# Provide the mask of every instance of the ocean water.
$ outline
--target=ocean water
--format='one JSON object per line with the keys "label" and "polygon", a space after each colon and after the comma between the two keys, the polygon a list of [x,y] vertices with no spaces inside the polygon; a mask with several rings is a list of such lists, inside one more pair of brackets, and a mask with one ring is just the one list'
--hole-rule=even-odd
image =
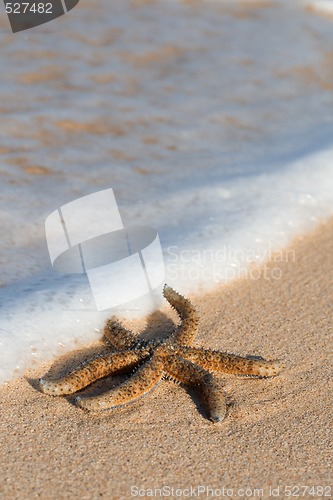
{"label": "ocean water", "polygon": [[307,0],[306,2],[305,0],[305,5],[310,8],[317,12],[321,12],[324,14],[333,14],[333,4],[332,0]]}
{"label": "ocean water", "polygon": [[[166,270],[165,281],[183,293],[194,293],[220,286],[243,275],[255,280],[253,264],[262,264],[274,253],[286,247],[295,236],[312,228],[333,214],[333,18],[308,7],[312,2],[227,2],[223,1],[187,2],[170,1],[149,2],[139,1],[81,0],[78,6],[62,18],[32,30],[11,34],[4,10],[0,11],[0,114],[0,269],[0,382],[4,382],[55,356],[100,337],[105,319],[112,314],[124,317],[140,316],[163,304],[160,287],[155,295],[102,312],[95,309],[87,284],[79,275],[63,275],[52,270],[43,226],[48,215],[70,201],[112,187],[124,225],[153,227],[159,234]],[[267,279],[279,279],[278,273]]]}

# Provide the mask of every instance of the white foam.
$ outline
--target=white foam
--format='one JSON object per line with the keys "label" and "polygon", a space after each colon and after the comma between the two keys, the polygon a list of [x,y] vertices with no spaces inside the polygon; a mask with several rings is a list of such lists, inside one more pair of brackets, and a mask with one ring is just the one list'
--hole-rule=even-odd
{"label": "white foam", "polygon": [[[200,281],[201,287],[210,288],[215,284],[224,283],[251,273],[251,264],[260,264],[272,257],[273,253],[286,247],[297,233],[311,229],[333,213],[333,149],[304,157],[285,166],[277,172],[262,173],[254,176],[237,178],[193,191],[187,190],[179,198],[171,196],[168,201],[168,205],[173,207],[172,216],[177,217],[177,213],[182,215],[181,227],[190,227],[190,218],[198,222],[186,236],[185,242],[180,229],[176,244],[166,248],[165,257],[168,281],[181,289],[193,290]],[[193,199],[195,194],[196,198],[195,206],[188,210],[188,200]],[[202,207],[204,203],[206,222],[202,219]],[[271,279],[280,278],[278,271],[275,278],[272,274]],[[276,253],[274,258],[278,261],[280,253]]]}

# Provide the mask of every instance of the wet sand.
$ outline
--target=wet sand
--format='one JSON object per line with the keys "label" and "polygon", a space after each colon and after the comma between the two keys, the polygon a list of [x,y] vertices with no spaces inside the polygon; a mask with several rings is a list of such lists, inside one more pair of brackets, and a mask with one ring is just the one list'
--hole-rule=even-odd
{"label": "wet sand", "polygon": [[[288,487],[302,487],[306,498],[316,498],[303,488],[324,486],[322,497],[332,495],[329,485],[331,411],[330,372],[331,357],[330,346],[332,340],[333,224],[332,219],[310,234],[297,238],[289,248],[251,275],[204,295],[190,297],[200,313],[200,329],[196,344],[242,355],[252,354],[269,359],[282,358],[286,363],[286,370],[274,379],[248,379],[224,376],[228,410],[225,422],[218,424],[210,423],[198,397],[170,381],[163,381],[150,393],[135,403],[116,410],[88,414],[73,405],[70,398],[55,398],[39,393],[36,380],[50,369],[51,365],[27,373],[25,377],[0,387],[1,408],[0,433],[1,472],[0,493],[2,498],[88,499],[101,498],[128,498],[132,496],[188,496],[200,493],[201,499],[213,494],[224,498],[285,498]],[[150,336],[171,331],[171,314],[165,314],[157,313],[147,320]],[[52,371],[69,369],[88,353],[81,351],[53,364]],[[110,380],[102,380],[96,386],[102,390],[111,386]],[[99,345],[89,346],[89,352],[99,350]]]}

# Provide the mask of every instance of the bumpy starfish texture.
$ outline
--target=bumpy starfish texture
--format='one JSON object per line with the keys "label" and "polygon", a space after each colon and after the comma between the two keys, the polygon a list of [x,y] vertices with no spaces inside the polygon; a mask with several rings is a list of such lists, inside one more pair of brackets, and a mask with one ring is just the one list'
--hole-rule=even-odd
{"label": "bumpy starfish texture", "polygon": [[104,333],[104,339],[110,349],[109,353],[87,360],[66,376],[56,381],[40,379],[40,388],[44,393],[55,396],[72,394],[86,387],[99,379],[136,368],[133,374],[116,388],[95,397],[76,397],[76,404],[85,410],[97,410],[113,408],[135,401],[148,392],[164,377],[198,389],[207,408],[210,419],[214,422],[223,421],[227,412],[224,392],[221,379],[211,372],[257,377],[271,377],[276,375],[285,367],[279,359],[270,361],[239,356],[191,346],[198,332],[198,316],[190,302],[165,284],[163,295],[180,316],[181,323],[168,338],[158,338],[147,341],[140,339],[130,331],[126,329],[114,318],[107,321]]}

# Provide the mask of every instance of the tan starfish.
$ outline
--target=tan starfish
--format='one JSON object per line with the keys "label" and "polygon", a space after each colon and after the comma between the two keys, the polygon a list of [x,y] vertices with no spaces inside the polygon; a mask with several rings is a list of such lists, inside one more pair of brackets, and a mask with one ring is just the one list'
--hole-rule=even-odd
{"label": "tan starfish", "polygon": [[163,378],[168,378],[199,390],[206,406],[211,420],[215,422],[223,420],[226,414],[226,403],[221,379],[210,372],[216,372],[259,377],[271,377],[276,375],[285,367],[280,360],[270,361],[239,356],[191,346],[198,330],[198,316],[190,302],[165,284],[163,295],[181,317],[181,325],[167,338],[158,338],[147,341],[140,339],[114,319],[108,321],[105,328],[104,337],[110,347],[110,352],[84,362],[66,376],[56,381],[40,380],[40,388],[44,393],[55,396],[72,394],[86,387],[101,378],[138,367],[130,377],[117,387],[103,394],[93,397],[76,396],[76,403],[82,408],[89,410],[97,410],[114,408],[133,401],[147,393]]}

